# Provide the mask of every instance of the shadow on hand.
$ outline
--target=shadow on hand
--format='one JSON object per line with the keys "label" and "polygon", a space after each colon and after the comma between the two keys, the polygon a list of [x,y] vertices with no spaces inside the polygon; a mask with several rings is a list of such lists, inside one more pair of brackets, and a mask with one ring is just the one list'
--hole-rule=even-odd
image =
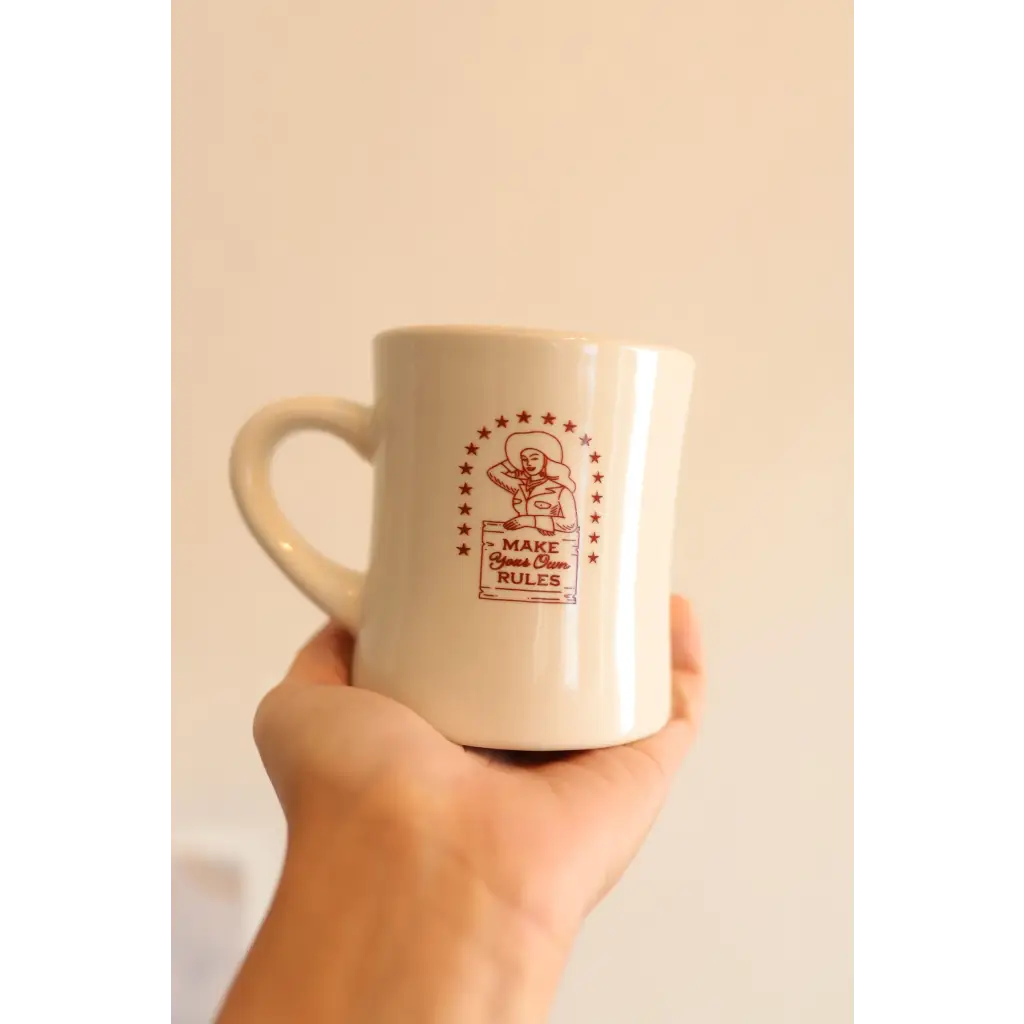
{"label": "shadow on hand", "polygon": [[467,750],[492,764],[516,768],[526,768],[544,765],[555,762],[569,759],[580,751],[537,751],[499,750],[467,747]]}

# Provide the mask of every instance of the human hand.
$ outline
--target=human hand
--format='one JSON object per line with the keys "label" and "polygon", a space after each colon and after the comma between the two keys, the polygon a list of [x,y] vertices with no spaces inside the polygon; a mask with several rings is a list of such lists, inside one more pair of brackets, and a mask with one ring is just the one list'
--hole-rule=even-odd
{"label": "human hand", "polygon": [[[380,694],[350,686],[354,638],[333,625],[322,630],[299,654],[285,679],[261,701],[253,727],[258,747],[288,822],[289,848],[278,896],[221,1018],[222,1024],[279,1019],[275,1012],[311,1023],[330,1019],[396,1021],[427,1019],[423,1007],[434,1006],[444,1021],[541,1021],[578,926],[586,914],[615,884],[645,838],[697,728],[705,690],[697,627],[687,602],[675,596],[671,602],[673,718],[660,733],[630,745],[557,756],[474,751],[450,742],[413,711]],[[295,965],[280,986],[266,991],[282,962]],[[284,990],[292,1001],[274,1007],[276,995]],[[323,965],[317,981],[307,975]]]}
{"label": "human hand", "polygon": [[675,596],[671,603],[674,708],[672,720],[660,733],[634,744],[560,756],[473,751],[452,743],[411,710],[380,694],[350,686],[353,638],[336,626],[327,626],[300,652],[283,683],[266,696],[257,713],[254,729],[260,752],[291,826],[307,827],[335,809],[370,806],[375,815],[394,818],[420,830],[425,841],[452,856],[560,938],[569,937],[584,915],[619,878],[649,829],[696,730],[704,689],[697,624],[687,602]]}
{"label": "human hand", "polygon": [[529,521],[532,517],[520,516],[516,516],[504,522],[503,525],[505,529],[516,530],[532,525]]}

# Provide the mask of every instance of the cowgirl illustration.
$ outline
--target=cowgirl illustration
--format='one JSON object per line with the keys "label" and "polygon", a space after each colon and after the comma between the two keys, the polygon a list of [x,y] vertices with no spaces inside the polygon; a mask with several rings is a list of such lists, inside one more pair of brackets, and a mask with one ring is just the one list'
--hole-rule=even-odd
{"label": "cowgirl illustration", "polygon": [[577,513],[574,497],[575,485],[569,469],[563,462],[562,446],[556,437],[545,431],[514,432],[507,437],[505,447],[506,459],[487,469],[488,479],[512,495],[512,505],[516,515],[502,524],[507,529],[513,530],[532,526],[548,537],[556,532],[569,533],[578,530]]}

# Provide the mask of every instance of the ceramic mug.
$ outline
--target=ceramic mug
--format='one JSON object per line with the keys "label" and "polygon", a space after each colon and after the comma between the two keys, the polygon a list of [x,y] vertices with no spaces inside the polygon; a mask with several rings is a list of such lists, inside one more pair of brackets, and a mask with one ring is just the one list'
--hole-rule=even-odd
{"label": "ceramic mug", "polygon": [[[670,573],[678,471],[693,374],[693,359],[673,348],[542,330],[487,327],[415,327],[385,331],[374,340],[377,403],[371,408],[342,398],[310,397],[283,400],[256,413],[239,432],[231,456],[231,484],[243,517],[257,540],[291,580],[327,614],[357,634],[353,684],[385,694],[412,708],[450,739],[467,746],[515,750],[572,750],[623,744],[659,731],[671,714],[669,623]],[[285,437],[300,430],[323,430],[344,440],[374,466],[374,508],[368,573],[342,567],[312,548],[283,516],[268,481],[272,452]]]}

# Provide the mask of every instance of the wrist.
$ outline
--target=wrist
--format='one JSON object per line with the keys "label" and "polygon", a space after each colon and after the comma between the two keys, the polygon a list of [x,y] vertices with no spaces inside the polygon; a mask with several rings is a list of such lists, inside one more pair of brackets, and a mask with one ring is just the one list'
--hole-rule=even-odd
{"label": "wrist", "polygon": [[568,952],[523,912],[504,903],[455,856],[406,824],[358,819],[343,822],[310,820],[292,829],[279,888],[260,939],[275,946],[278,961],[284,945],[289,947],[292,981],[282,987],[293,1001],[284,1017],[312,1024],[333,1019],[376,1024],[438,1022],[445,1024],[534,1024],[544,1021]]}

